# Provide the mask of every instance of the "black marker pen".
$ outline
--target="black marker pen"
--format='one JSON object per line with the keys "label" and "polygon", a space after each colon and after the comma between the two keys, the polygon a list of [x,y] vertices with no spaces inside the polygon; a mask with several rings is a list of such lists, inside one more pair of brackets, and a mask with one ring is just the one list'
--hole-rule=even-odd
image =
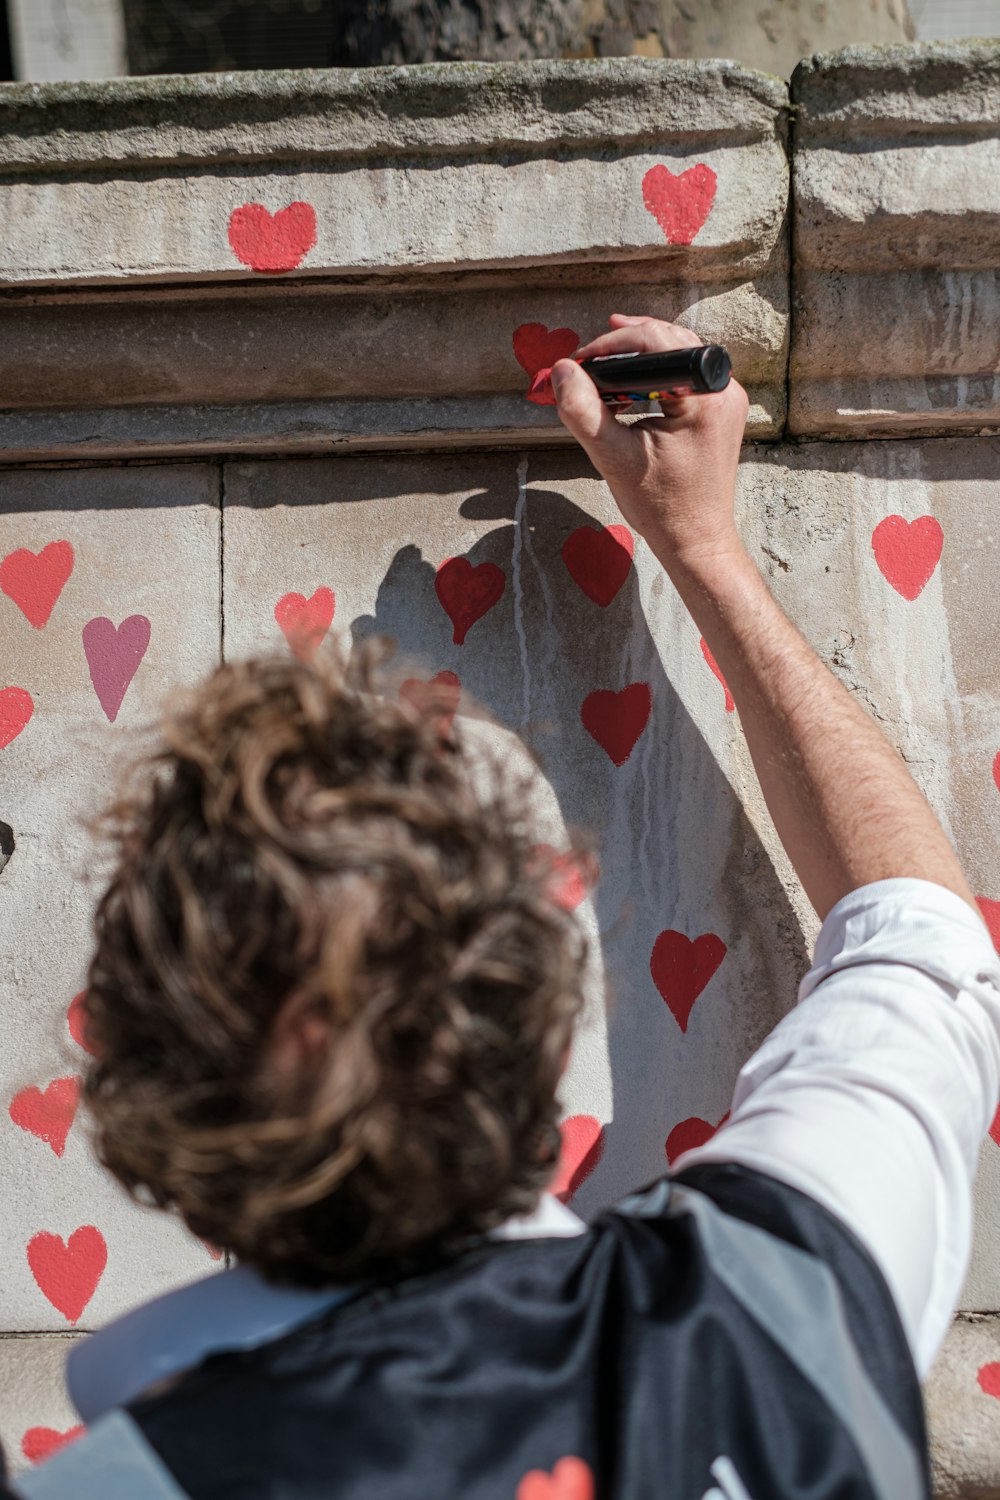
{"label": "black marker pen", "polygon": [[580,366],[594,382],[603,400],[610,405],[627,402],[668,399],[687,395],[712,393],[726,389],[733,370],[727,350],[721,345],[711,344],[663,352],[622,354],[580,360]]}

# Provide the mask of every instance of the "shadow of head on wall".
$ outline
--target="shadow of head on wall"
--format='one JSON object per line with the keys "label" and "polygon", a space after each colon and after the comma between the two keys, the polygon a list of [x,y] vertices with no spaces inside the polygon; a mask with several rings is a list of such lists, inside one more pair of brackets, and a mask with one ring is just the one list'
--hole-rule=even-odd
{"label": "shadow of head on wall", "polygon": [[[601,874],[591,894],[592,933],[603,969],[609,1082],[603,1104],[590,1098],[593,1063],[576,1086],[571,1108],[608,1118],[602,1164],[573,1201],[580,1212],[592,1212],[663,1171],[665,1135],[681,1120],[697,1115],[715,1122],[726,1111],[737,1068],[794,1000],[795,986],[808,961],[802,936],[777,875],[716,759],[726,720],[718,689],[719,745],[708,744],[675,685],[707,671],[694,627],[666,577],[639,557],[610,601],[600,606],[577,585],[562,557],[565,540],[581,527],[617,522],[609,497],[586,462],[575,454],[494,455],[488,485],[469,494],[459,507],[465,521],[500,523],[480,534],[465,556],[474,569],[487,564],[503,573],[503,591],[458,642],[435,587],[455,513],[442,512],[441,534],[399,547],[379,587],[374,614],[357,617],[350,628],[355,644],[376,633],[394,638],[404,662],[417,662],[428,676],[446,669],[458,675],[463,695],[460,714],[488,714],[501,744],[524,746],[553,792],[561,824],[593,842]],[[725,959],[685,1015],[654,981],[650,960],[657,937],[669,929],[693,941],[710,932],[725,943]],[[632,683],[648,686],[648,719],[637,713],[635,743],[620,764],[590,735],[580,713],[593,693],[619,693]],[[613,720],[636,705],[605,699]]]}

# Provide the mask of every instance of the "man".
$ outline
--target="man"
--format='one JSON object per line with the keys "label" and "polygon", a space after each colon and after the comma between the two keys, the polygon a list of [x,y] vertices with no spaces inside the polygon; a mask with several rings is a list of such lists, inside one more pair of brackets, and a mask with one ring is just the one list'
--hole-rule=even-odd
{"label": "man", "polygon": [[[919,1382],[953,1314],[969,1252],[972,1172],[1000,1090],[1000,966],[947,837],[895,751],[783,615],[739,539],[732,508],[747,401],[741,388],[669,404],[656,419],[620,424],[572,360],[552,371],[560,414],[677,587],[731,688],[771,816],[823,927],[797,1005],[741,1072],[728,1124],[673,1173],[587,1226],[542,1191],[556,1164],[556,1091],[579,1001],[580,945],[574,922],[550,898],[509,787],[475,791],[462,750],[433,703],[416,714],[375,693],[363,664],[347,672],[279,660],[223,668],[169,721],[154,790],[118,807],[119,866],[99,909],[86,1021],[97,1056],[86,1085],[102,1159],[129,1189],[182,1214],[192,1231],[235,1251],[241,1268],[140,1310],[79,1347],[69,1377],[91,1433],[22,1483],[22,1494],[177,1499],[391,1500],[913,1500],[930,1495]],[[583,356],[696,343],[683,328],[617,315]]]}

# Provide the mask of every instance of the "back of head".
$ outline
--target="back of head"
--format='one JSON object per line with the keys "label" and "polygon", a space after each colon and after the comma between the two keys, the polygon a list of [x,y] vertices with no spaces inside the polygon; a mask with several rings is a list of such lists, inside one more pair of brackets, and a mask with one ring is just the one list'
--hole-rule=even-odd
{"label": "back of head", "polygon": [[99,909],[84,1013],[94,1057],[84,1086],[101,1159],[134,1195],[180,1213],[192,1231],[278,1280],[315,1285],[401,1268],[431,1249],[452,1250],[534,1205],[558,1158],[557,1088],[580,998],[582,943],[572,920],[552,898],[532,847],[521,789],[472,761],[431,692],[419,708],[378,687],[379,657],[370,649],[351,660],[270,658],[225,666],[170,710],[160,748],[107,815],[117,864]]}

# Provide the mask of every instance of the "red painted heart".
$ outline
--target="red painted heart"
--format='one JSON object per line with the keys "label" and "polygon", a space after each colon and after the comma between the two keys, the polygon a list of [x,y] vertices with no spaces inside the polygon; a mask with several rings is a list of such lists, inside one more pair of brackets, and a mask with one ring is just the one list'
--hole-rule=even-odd
{"label": "red painted heart", "polygon": [[5,748],[22,732],[30,720],[34,710],[34,704],[30,694],[25,689],[18,687],[8,687],[0,691],[0,749]]}
{"label": "red painted heart", "polygon": [[648,721],[651,709],[651,691],[648,683],[633,683],[618,692],[607,690],[596,690],[587,696],[581,708],[581,719],[586,730],[608,755],[616,766],[621,766],[627,761]]}
{"label": "red painted heart", "polygon": [[717,175],[706,163],[699,163],[676,175],[664,165],[658,164],[647,171],[642,181],[642,194],[645,207],[658,222],[669,244],[691,244],[705,222],[713,203],[717,185]]}
{"label": "red painted heart", "polygon": [[1000,1108],[999,1106],[989,1130],[989,1135],[996,1145],[1000,1148]]}
{"label": "red painted heart", "polygon": [[312,659],[331,626],[335,612],[335,595],[329,587],[318,587],[308,600],[300,593],[292,592],[285,594],[274,607],[274,617],[294,654],[301,660]]}
{"label": "red painted heart", "polygon": [[700,638],[700,644],[702,653],[709,667],[724,689],[725,699],[725,712],[734,712],[735,704],[725,679],[716,662],[704,638]]}
{"label": "red painted heart", "polygon": [[691,1011],[696,1001],[719,967],[727,951],[726,944],[714,933],[705,933],[693,940],[674,930],[667,929],[660,933],[654,944],[650,961],[651,974],[658,991],[672,1013],[682,1032],[686,1032]]}
{"label": "red painted heart", "polygon": [[624,583],[632,563],[635,541],[628,527],[623,525],[598,528],[583,524],[566,538],[562,548],[562,558],[570,574],[583,592],[594,602],[603,608],[609,605]]}
{"label": "red painted heart", "polygon": [[456,673],[442,670],[429,680],[414,678],[407,679],[399,687],[399,697],[411,705],[419,716],[429,710],[436,710],[440,716],[440,734],[445,738],[450,734],[453,722],[461,697],[461,682]]}
{"label": "red painted heart", "polygon": [[669,1133],[665,1145],[665,1149],[668,1165],[672,1166],[675,1160],[685,1152],[696,1148],[708,1142],[729,1118],[729,1111],[714,1125],[700,1117],[690,1117],[678,1123]]}
{"label": "red painted heart", "polygon": [[27,1247],[28,1263],[36,1282],[46,1299],[71,1323],[77,1323],[96,1290],[107,1263],[107,1247],[103,1236],[95,1226],[81,1226],[65,1242],[59,1235],[42,1231],[33,1236]]}
{"label": "red painted heart", "polygon": [[1000,900],[994,900],[979,896],[975,898],[987,927],[995,947],[1000,953]]}
{"label": "red painted heart", "polygon": [[83,1007],[86,991],[77,994],[70,1003],[67,1013],[68,1028],[73,1039],[77,1044],[92,1055],[97,1055],[95,1048],[90,1045],[86,1039],[85,1022]]}
{"label": "red painted heart", "polygon": [[977,1374],[977,1381],[982,1391],[986,1394],[1000,1400],[1000,1362],[990,1362],[980,1367]]}
{"label": "red painted heart", "polygon": [[463,645],[469,629],[497,603],[503,594],[506,580],[504,572],[495,564],[484,562],[474,567],[465,556],[447,558],[436,571],[435,587],[438,598],[453,626],[453,644]]}
{"label": "red painted heart", "polygon": [[38,1463],[82,1436],[87,1429],[82,1423],[63,1431],[41,1426],[30,1428],[23,1435],[21,1441],[21,1451],[26,1460],[31,1463]]}
{"label": "red painted heart", "polygon": [[931,577],[940,559],[943,546],[943,533],[940,523],[932,516],[926,515],[908,523],[903,516],[894,514],[883,519],[874,529],[871,542],[877,566],[890,585],[904,598],[911,601],[917,598]]}
{"label": "red painted heart", "polygon": [[151,627],[148,617],[137,615],[126,618],[117,628],[106,616],[93,619],[84,627],[82,635],[85,653],[92,682],[103,711],[110,722],[115,722],[126,693],[144,657],[150,641]]}
{"label": "red painted heart", "polygon": [[53,1080],[44,1091],[34,1086],[27,1087],[14,1096],[9,1107],[10,1118],[16,1126],[36,1136],[49,1145],[58,1157],[63,1155],[68,1134],[74,1120],[79,1101],[80,1089],[79,1080],[73,1076]]}
{"label": "red painted heart", "polygon": [[233,252],[240,261],[256,272],[278,274],[297,268],[316,242],[317,234],[316,214],[311,205],[297,200],[272,215],[265,206],[258,203],[245,204],[233,210],[228,223],[228,239]]}
{"label": "red painted heart", "polygon": [[594,1478],[591,1470],[585,1462],[573,1456],[567,1456],[558,1461],[550,1473],[540,1470],[532,1470],[522,1478],[517,1488],[515,1500],[594,1500],[595,1492]]}
{"label": "red painted heart", "polygon": [[576,332],[566,326],[550,330],[542,323],[527,323],[518,327],[513,334],[513,350],[518,363],[532,378],[542,367],[551,367],[558,359],[570,357],[579,346],[580,340]]}
{"label": "red painted heart", "polygon": [[17,605],[34,628],[41,629],[47,624],[53,609],[73,569],[74,553],[69,541],[57,541],[47,544],[38,555],[27,549],[20,549],[10,554],[0,562],[0,589]]}
{"label": "red painted heart", "polygon": [[590,890],[596,886],[599,878],[599,862],[593,853],[571,851],[560,853],[553,846],[544,843],[534,846],[533,852],[538,863],[547,874],[546,884],[549,896],[556,904],[568,911],[575,910]]}
{"label": "red painted heart", "polygon": [[565,1119],[560,1126],[562,1145],[556,1173],[548,1190],[562,1202],[567,1202],[590,1176],[600,1161],[604,1151],[604,1132],[600,1121],[590,1115],[577,1115]]}

